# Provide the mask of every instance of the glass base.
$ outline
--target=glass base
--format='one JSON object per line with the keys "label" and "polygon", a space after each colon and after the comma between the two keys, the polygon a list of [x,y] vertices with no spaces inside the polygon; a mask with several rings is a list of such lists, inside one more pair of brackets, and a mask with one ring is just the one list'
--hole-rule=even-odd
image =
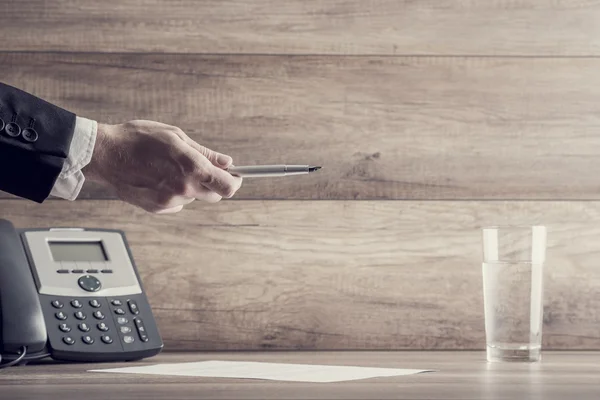
{"label": "glass base", "polygon": [[537,362],[541,360],[541,346],[537,345],[523,345],[501,346],[493,346],[487,345],[487,360],[490,362]]}

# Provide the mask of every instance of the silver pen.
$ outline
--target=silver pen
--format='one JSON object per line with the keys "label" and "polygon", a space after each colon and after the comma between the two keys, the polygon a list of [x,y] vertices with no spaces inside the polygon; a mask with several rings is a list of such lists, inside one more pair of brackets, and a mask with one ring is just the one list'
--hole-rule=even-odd
{"label": "silver pen", "polygon": [[321,166],[299,165],[258,165],[254,166],[232,166],[227,169],[232,175],[242,177],[279,177],[293,175],[301,175],[310,173],[321,169]]}

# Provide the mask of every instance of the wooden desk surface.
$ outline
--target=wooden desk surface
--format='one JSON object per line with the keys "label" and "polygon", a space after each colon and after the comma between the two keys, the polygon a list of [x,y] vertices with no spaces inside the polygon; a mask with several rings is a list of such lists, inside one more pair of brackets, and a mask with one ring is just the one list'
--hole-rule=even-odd
{"label": "wooden desk surface", "polygon": [[[0,370],[0,398],[13,400],[28,399],[112,399],[116,400],[151,399],[415,399],[478,399],[542,399],[546,400],[583,399],[597,399],[600,395],[600,352],[545,352],[541,364],[487,364],[483,352],[266,352],[244,353],[223,353],[164,353],[156,357],[135,363],[87,364],[38,364]],[[335,383],[320,384],[254,380],[138,375],[85,372],[89,369],[159,363],[216,360],[224,360],[327,364],[432,369],[436,372],[400,377],[391,377]]]}

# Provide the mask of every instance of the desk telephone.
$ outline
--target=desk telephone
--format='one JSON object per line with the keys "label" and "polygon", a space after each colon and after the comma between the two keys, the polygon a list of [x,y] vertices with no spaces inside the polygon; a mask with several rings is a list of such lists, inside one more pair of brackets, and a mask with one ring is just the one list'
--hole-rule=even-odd
{"label": "desk telephone", "polygon": [[91,362],[131,361],[154,356],[161,351],[163,344],[123,230],[76,228],[16,229],[10,221],[0,219],[0,368],[49,357],[53,360]]}

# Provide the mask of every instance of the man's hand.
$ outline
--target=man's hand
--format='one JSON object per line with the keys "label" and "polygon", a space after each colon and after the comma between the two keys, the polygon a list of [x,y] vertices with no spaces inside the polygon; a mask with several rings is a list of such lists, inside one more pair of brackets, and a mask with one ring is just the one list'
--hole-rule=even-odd
{"label": "man's hand", "polygon": [[197,199],[209,202],[218,202],[224,197],[230,199],[242,185],[242,178],[234,176],[224,170],[232,164],[232,157],[213,151],[191,140],[180,128],[152,121],[134,120],[122,124],[112,125],[98,124],[97,138],[91,162],[82,170],[87,179],[99,182],[113,188],[120,199],[154,213],[178,212],[187,204]]}

